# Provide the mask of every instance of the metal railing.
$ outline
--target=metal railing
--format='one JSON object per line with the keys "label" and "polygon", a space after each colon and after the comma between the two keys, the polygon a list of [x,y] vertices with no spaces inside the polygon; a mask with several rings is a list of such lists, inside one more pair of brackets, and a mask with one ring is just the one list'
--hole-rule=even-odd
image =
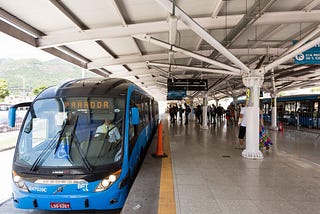
{"label": "metal railing", "polygon": [[[294,126],[299,127],[297,126],[308,128],[316,129],[320,129],[320,113],[318,112],[301,112],[303,113],[290,114],[286,114],[282,116],[278,116],[277,121],[282,123],[287,126]],[[264,114],[263,117],[265,122],[270,123],[271,123],[271,115],[267,114]]]}

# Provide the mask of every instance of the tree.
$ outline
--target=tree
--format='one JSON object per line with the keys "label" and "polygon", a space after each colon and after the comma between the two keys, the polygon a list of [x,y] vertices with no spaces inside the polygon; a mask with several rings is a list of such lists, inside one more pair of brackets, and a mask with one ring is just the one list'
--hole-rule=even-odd
{"label": "tree", "polygon": [[4,99],[5,97],[9,95],[8,84],[6,80],[0,79],[0,99]]}
{"label": "tree", "polygon": [[33,89],[33,93],[34,95],[38,95],[40,93],[45,89],[48,87],[43,85],[41,86],[40,86],[36,88]]}

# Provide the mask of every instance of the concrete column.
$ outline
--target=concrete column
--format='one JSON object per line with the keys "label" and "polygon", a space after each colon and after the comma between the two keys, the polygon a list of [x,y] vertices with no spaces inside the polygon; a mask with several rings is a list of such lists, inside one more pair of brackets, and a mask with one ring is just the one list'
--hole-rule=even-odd
{"label": "concrete column", "polygon": [[243,82],[246,87],[250,88],[250,97],[247,108],[246,117],[247,121],[246,130],[246,147],[243,151],[241,156],[252,159],[263,159],[263,155],[259,148],[259,123],[260,125],[259,116],[260,111],[259,104],[260,88],[263,82],[263,76],[259,70],[256,70],[246,76],[243,76]]}
{"label": "concrete column", "polygon": [[202,124],[201,128],[204,129],[208,129],[208,124],[207,126],[208,122],[207,114],[208,100],[208,96],[206,92],[203,97],[202,115]]}
{"label": "concrete column", "polygon": [[277,123],[277,107],[276,109],[277,103],[277,93],[275,79],[274,73],[274,69],[271,69],[271,79],[272,87],[272,91],[271,98],[272,96],[271,103],[272,108],[271,115],[271,120],[272,126],[271,124],[271,129],[276,130],[278,130]]}
{"label": "concrete column", "polygon": [[272,107],[271,116],[271,129],[274,130],[278,130],[277,123],[277,107],[276,109],[277,104],[275,103],[277,103],[277,99],[276,95],[272,95],[271,102]]}

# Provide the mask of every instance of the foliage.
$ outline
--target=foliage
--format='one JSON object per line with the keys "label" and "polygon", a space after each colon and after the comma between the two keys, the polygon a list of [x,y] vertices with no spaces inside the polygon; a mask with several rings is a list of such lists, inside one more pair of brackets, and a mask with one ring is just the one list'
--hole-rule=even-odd
{"label": "foliage", "polygon": [[[57,58],[52,60],[46,61],[40,61],[36,59],[20,59],[16,60],[12,59],[0,59],[0,78],[6,80],[8,83],[8,89],[11,94],[21,94],[24,86],[25,93],[32,93],[33,89],[38,88],[44,85],[48,86],[57,85],[67,80],[78,78],[82,78],[82,69],[69,63],[68,63]],[[95,74],[88,71],[86,73],[86,77],[93,76],[98,76]]]}
{"label": "foliage", "polygon": [[38,87],[33,89],[33,91],[32,91],[34,95],[37,95],[42,91],[48,87],[46,86],[42,85],[44,86],[40,86]]}
{"label": "foliage", "polygon": [[6,80],[0,79],[0,98],[3,99],[7,96],[9,95],[8,85]]}

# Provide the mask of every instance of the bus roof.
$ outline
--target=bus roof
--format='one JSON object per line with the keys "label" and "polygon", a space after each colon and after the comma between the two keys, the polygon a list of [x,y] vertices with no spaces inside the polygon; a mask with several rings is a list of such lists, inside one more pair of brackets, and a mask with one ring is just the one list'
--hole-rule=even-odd
{"label": "bus roof", "polygon": [[58,86],[54,86],[47,89],[40,93],[37,99],[52,97],[77,96],[101,96],[105,95],[112,96],[117,96],[120,94],[126,94],[128,89],[129,85],[135,85],[129,81],[124,79],[114,78],[85,78],[83,79],[77,79],[68,81]]}

